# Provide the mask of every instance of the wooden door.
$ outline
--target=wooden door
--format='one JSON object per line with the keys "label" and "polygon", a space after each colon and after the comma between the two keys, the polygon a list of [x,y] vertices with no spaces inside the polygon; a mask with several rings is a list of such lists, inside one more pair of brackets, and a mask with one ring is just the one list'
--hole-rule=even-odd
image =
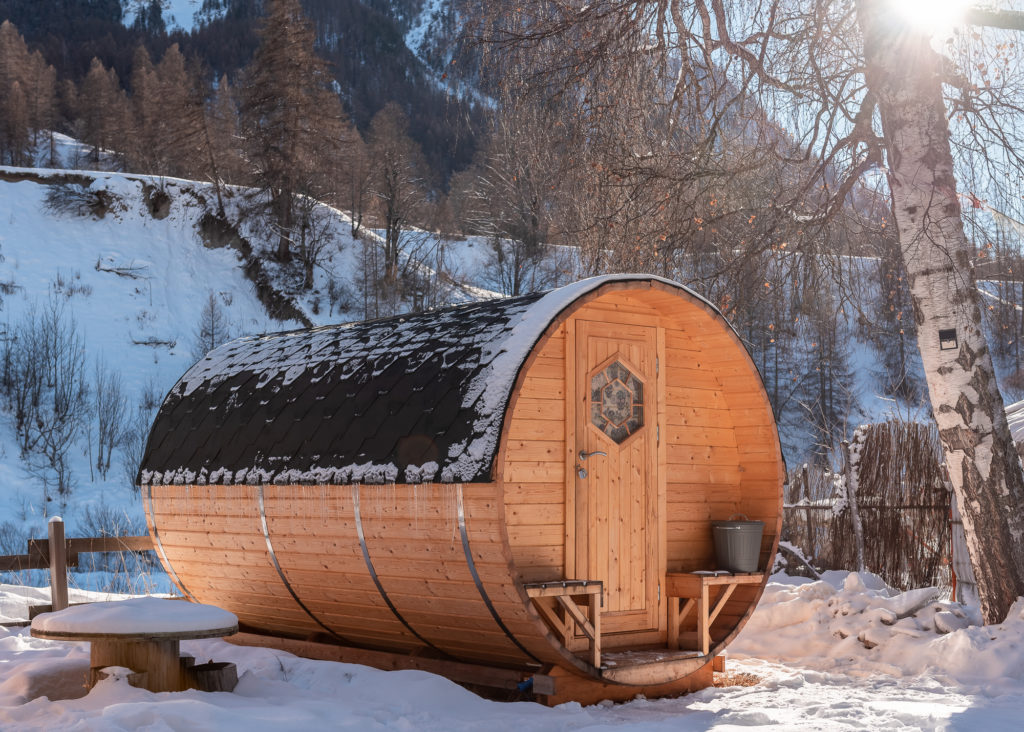
{"label": "wooden door", "polygon": [[[659,624],[659,566],[657,444],[657,333],[655,327],[580,320],[576,321],[575,366],[575,469],[571,471],[570,484],[574,484],[575,526],[574,549],[576,577],[604,581],[603,633],[657,631]],[[581,458],[580,451],[591,455]]]}

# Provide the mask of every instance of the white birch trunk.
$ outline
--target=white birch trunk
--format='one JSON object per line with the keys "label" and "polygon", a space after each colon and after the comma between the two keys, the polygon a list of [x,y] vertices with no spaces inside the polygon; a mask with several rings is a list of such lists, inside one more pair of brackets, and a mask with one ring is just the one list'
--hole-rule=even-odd
{"label": "white birch trunk", "polygon": [[[981,316],[969,244],[964,233],[954,175],[947,120],[941,90],[941,59],[931,48],[928,37],[900,22],[890,10],[895,5],[885,0],[856,0],[857,16],[863,32],[867,82],[880,111],[888,161],[888,174],[902,255],[908,273],[922,359],[932,405],[950,477],[961,511],[983,614],[987,622],[1002,622],[1011,604],[1024,590],[1024,477],[1010,433],[989,350],[981,326]],[[940,331],[953,331],[956,343],[940,344]]]}

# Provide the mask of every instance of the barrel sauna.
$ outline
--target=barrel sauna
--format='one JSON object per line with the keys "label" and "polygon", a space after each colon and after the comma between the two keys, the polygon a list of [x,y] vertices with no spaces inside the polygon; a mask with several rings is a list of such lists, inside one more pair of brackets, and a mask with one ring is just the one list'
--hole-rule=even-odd
{"label": "barrel sauna", "polygon": [[[713,660],[739,631],[761,595],[780,532],[784,467],[773,413],[756,367],[724,317],[706,300],[677,283],[642,274],[592,278],[546,293],[467,304],[421,314],[243,338],[218,347],[188,371],[168,395],[154,422],[138,478],[157,555],[182,593],[195,601],[219,606],[236,613],[249,641],[389,668],[432,668],[462,681],[534,679],[534,692],[551,702],[676,693],[709,685]],[[765,523],[758,572],[740,575],[693,574],[716,570],[709,522],[739,514]]]}

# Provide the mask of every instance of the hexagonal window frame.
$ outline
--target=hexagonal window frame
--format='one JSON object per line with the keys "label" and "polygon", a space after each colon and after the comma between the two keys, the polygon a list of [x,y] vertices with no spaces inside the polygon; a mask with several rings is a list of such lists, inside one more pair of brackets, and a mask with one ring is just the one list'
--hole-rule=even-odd
{"label": "hexagonal window frame", "polygon": [[[639,374],[639,370],[618,353],[603,362],[590,373],[588,405],[590,410],[589,424],[607,440],[620,447],[626,444],[643,431],[646,421],[646,411],[645,392],[648,388],[646,382]],[[617,392],[620,396],[624,390],[632,397],[629,407],[631,413],[628,417],[623,415],[609,414],[605,406],[605,394],[618,383],[622,389]],[[617,408],[621,409],[622,405],[618,403]]]}

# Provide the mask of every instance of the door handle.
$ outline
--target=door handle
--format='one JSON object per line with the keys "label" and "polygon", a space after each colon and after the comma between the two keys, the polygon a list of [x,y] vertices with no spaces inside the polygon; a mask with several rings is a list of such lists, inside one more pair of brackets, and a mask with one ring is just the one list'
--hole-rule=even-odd
{"label": "door handle", "polygon": [[[603,451],[596,451],[588,452],[581,449],[578,454],[578,457],[580,461],[586,460],[588,458],[596,455],[607,456],[607,453]],[[585,479],[588,474],[585,468],[578,462],[576,465],[577,474],[580,479]]]}

